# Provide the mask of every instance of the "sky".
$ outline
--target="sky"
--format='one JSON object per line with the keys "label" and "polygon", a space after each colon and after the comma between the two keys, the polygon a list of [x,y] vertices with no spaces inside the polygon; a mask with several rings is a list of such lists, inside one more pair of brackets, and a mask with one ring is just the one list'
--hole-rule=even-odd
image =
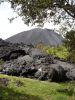
{"label": "sky", "polygon": [[[11,18],[16,15],[16,12],[15,14],[11,8],[10,4],[6,2],[4,4],[3,2],[0,6],[0,38],[5,39],[10,37],[14,35],[23,31],[26,31],[37,27],[35,26],[29,26],[25,25],[23,21],[22,21],[20,17],[16,19],[11,23],[9,22],[8,18]],[[54,29],[54,25],[51,23],[52,24],[48,23],[45,23],[44,27],[42,28]]]}

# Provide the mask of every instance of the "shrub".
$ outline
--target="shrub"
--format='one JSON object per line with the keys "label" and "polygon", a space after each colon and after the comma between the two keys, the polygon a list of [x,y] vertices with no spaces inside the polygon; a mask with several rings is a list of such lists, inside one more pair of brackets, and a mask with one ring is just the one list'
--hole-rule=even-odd
{"label": "shrub", "polygon": [[40,43],[36,45],[36,48],[38,48],[42,50],[44,52],[48,54],[51,54],[55,56],[56,57],[67,59],[68,54],[68,50],[67,49],[64,45],[60,46],[51,46],[49,45],[47,46],[42,43]]}
{"label": "shrub", "polygon": [[67,60],[71,62],[71,63],[75,63],[75,51],[69,52],[69,55],[67,56]]}

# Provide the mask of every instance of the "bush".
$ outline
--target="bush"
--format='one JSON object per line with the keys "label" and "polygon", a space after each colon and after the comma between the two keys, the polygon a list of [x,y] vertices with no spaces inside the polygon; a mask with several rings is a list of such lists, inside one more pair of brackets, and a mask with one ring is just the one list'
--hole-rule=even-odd
{"label": "bush", "polygon": [[71,63],[75,63],[75,51],[69,52],[69,55],[67,56],[67,60],[71,62]]}
{"label": "bush", "polygon": [[52,46],[47,46],[41,43],[40,43],[36,45],[36,48],[38,48],[42,50],[44,52],[48,54],[51,54],[55,56],[56,57],[67,59],[68,53],[68,51],[66,47],[62,45],[63,46],[56,46],[58,47]]}

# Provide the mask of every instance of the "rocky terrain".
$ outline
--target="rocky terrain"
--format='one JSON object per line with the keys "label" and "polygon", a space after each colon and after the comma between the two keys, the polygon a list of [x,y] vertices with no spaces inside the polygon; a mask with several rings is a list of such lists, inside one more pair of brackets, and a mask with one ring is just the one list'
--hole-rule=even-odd
{"label": "rocky terrain", "polygon": [[47,45],[61,45],[63,40],[63,37],[52,30],[48,29],[35,28],[35,29],[30,30],[22,32],[10,37],[11,38],[6,39],[6,41],[10,41],[12,43],[21,43],[22,42],[26,44],[31,44],[35,45],[39,43],[40,42],[41,42]]}
{"label": "rocky terrain", "polygon": [[0,65],[0,73],[9,75],[25,77],[30,78],[42,80],[47,80],[57,82],[62,82],[66,81],[75,80],[75,65],[67,62],[63,59],[59,59],[54,57],[53,55],[49,55],[44,53],[38,49],[31,45],[26,45],[22,43],[18,44],[13,44],[0,39],[0,59],[1,59],[5,62]]}

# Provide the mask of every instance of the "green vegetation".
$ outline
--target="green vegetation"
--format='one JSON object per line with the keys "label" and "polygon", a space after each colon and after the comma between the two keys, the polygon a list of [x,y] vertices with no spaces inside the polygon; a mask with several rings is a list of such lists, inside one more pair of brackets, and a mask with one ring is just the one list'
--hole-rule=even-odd
{"label": "green vegetation", "polygon": [[63,46],[59,46],[57,47],[46,47],[45,49],[48,54],[52,54],[57,57],[67,59],[68,52],[67,48],[66,48]]}
{"label": "green vegetation", "polygon": [[36,48],[38,48],[42,50],[44,52],[48,54],[51,54],[55,56],[56,57],[60,58],[67,59],[68,53],[68,49],[64,46],[56,46],[58,47],[50,46],[45,46],[44,44],[40,43],[36,45]]}
{"label": "green vegetation", "polygon": [[67,57],[67,60],[70,61],[70,62],[75,64],[75,51],[72,51],[71,53],[70,51]]}
{"label": "green vegetation", "polygon": [[68,47],[69,53],[71,50],[71,52],[75,50],[75,31],[71,30],[72,31],[67,32],[65,36],[65,46]]}
{"label": "green vegetation", "polygon": [[[55,25],[59,24],[60,23],[61,30],[63,25],[63,31],[66,31],[66,27],[68,30],[68,27],[73,28],[74,28],[75,22],[75,4],[74,0],[6,0],[9,1],[11,4],[11,8],[13,8],[16,13],[17,11],[17,14],[21,17],[25,24],[30,25],[32,24],[33,25],[36,23],[40,25],[42,25],[46,22],[51,22],[53,21]],[[9,18],[10,22],[13,22],[11,21],[15,19],[14,18],[13,16],[10,20]],[[62,23],[62,20],[64,20],[64,23]],[[16,18],[19,16],[14,17]],[[3,1],[5,0],[1,0]]]}
{"label": "green vegetation", "polygon": [[69,54],[67,58],[70,62],[75,63],[75,31],[74,30],[70,30],[72,31],[66,33],[65,38],[65,42],[64,40],[65,44],[65,45],[68,49]]}
{"label": "green vegetation", "polygon": [[56,83],[44,81],[35,80],[23,78],[13,77],[14,76],[1,75],[0,73],[0,100],[75,100],[75,82],[65,83]]}
{"label": "green vegetation", "polygon": [[42,43],[43,42],[38,43],[35,47],[40,49],[44,52],[48,54],[51,54],[55,56],[55,57],[62,58],[71,62],[71,63],[75,63],[75,31],[71,30],[71,31],[66,33],[65,38],[64,45],[58,46],[57,47],[51,46],[47,46]]}
{"label": "green vegetation", "polygon": [[75,37],[75,32],[73,31],[72,33],[68,32],[68,35],[67,33],[65,37],[66,37],[65,45],[55,47],[53,46],[47,46],[42,43],[37,44],[35,47],[40,49],[44,52],[48,54],[51,54],[55,56],[55,57],[62,58],[71,62],[71,63],[75,63],[75,41],[74,43],[75,39],[74,35]]}

